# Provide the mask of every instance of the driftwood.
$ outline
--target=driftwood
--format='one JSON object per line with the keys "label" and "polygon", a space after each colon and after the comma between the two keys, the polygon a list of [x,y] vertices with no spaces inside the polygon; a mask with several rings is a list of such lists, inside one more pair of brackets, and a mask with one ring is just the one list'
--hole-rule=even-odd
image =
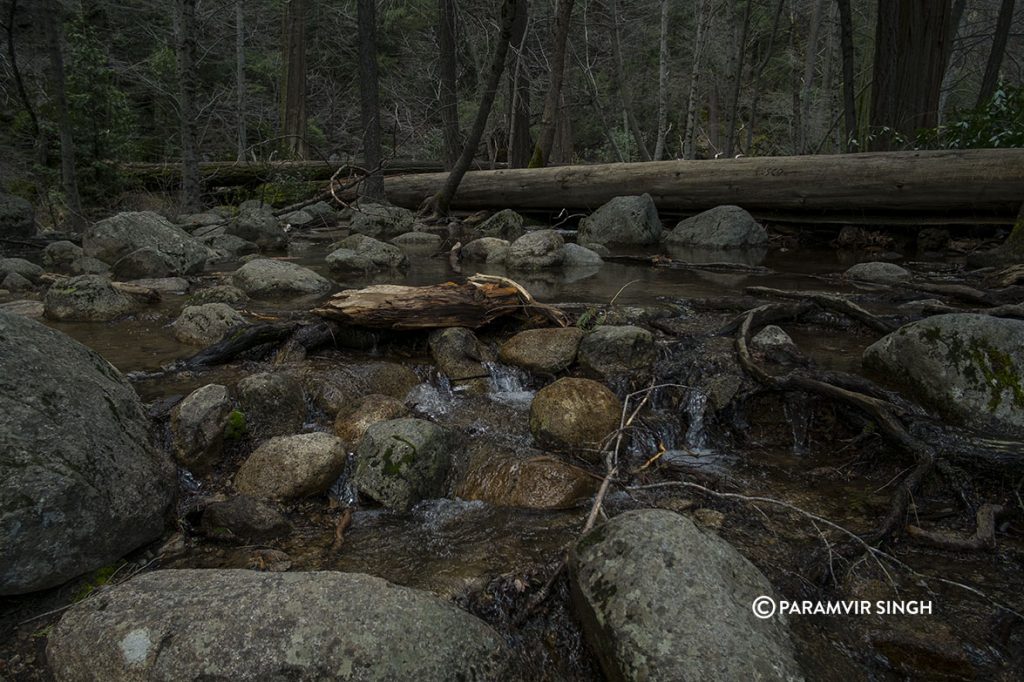
{"label": "driftwood", "polygon": [[357,290],[346,290],[336,294],[312,312],[328,320],[370,328],[398,330],[434,329],[459,326],[476,329],[500,317],[521,312],[537,312],[563,327],[567,323],[564,314],[555,308],[536,302],[524,288],[511,280],[495,276],[477,275],[462,284],[451,282],[438,285],[418,287],[394,285],[379,285]]}

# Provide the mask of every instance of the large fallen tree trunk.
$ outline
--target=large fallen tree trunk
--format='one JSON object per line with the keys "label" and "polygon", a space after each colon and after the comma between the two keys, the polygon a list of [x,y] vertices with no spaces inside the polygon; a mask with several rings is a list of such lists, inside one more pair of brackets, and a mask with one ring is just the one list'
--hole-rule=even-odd
{"label": "large fallen tree trunk", "polygon": [[[497,207],[527,210],[595,209],[614,196],[649,193],[663,213],[692,213],[725,204],[738,204],[760,216],[845,214],[852,223],[880,216],[924,219],[946,214],[952,223],[973,217],[1010,223],[1024,200],[1024,149],[901,152],[787,157],[755,157],[717,160],[649,162],[467,172],[451,204],[454,209],[472,210]],[[444,173],[388,176],[384,184],[389,201],[413,209],[439,190],[448,175]]]}

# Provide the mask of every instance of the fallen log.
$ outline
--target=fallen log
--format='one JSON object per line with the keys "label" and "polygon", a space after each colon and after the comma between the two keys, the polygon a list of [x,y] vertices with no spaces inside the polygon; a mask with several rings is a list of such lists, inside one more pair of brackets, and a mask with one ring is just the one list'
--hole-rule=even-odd
{"label": "fallen log", "polygon": [[[840,213],[851,222],[913,219],[916,225],[925,222],[995,221],[1011,224],[1021,205],[1024,182],[1024,149],[986,149],[875,153],[787,157],[753,157],[737,159],[625,163],[467,172],[452,203],[452,209],[469,210],[499,207],[538,211],[593,210],[615,196],[649,193],[663,213],[693,213],[724,204],[738,204],[759,216],[793,214],[821,216]],[[384,183],[390,202],[414,209],[440,189],[447,173],[389,176]]]}
{"label": "fallen log", "polygon": [[478,328],[500,317],[521,312],[537,312],[562,326],[567,324],[563,313],[555,308],[536,302],[526,290],[511,280],[495,276],[478,275],[461,284],[451,282],[430,286],[417,287],[394,285],[379,285],[357,290],[346,290],[334,295],[312,313],[329,320],[363,327],[397,330],[417,330],[456,327]]}

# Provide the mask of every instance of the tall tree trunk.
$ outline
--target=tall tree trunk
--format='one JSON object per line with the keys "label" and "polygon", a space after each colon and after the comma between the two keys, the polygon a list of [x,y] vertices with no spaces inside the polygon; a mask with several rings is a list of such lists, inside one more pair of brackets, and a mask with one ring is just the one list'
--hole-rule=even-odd
{"label": "tall tree trunk", "polygon": [[[522,168],[528,166],[533,149],[533,143],[530,131],[531,100],[530,89],[530,76],[525,64],[524,50],[529,28],[527,24],[518,43],[514,60],[513,76],[509,81],[510,90],[509,99],[509,117],[508,163],[510,168]],[[517,13],[526,14],[528,0],[518,0]]]}
{"label": "tall tree trunk", "polygon": [[845,151],[850,152],[854,151],[857,146],[854,141],[857,133],[857,116],[855,99],[856,95],[852,14],[849,0],[837,0],[840,20],[840,32],[843,78],[843,104],[845,137],[844,146]]}
{"label": "tall tree trunk", "polygon": [[920,0],[913,2],[895,2],[879,0],[870,124],[875,135],[872,148],[876,150],[892,149],[899,146],[899,139],[912,140],[919,128],[934,128],[937,124],[939,96],[948,53],[951,7],[948,0]]}
{"label": "tall tree trunk", "polygon": [[698,4],[696,24],[696,33],[693,43],[693,53],[687,102],[686,119],[684,127],[683,156],[687,159],[696,159],[696,113],[699,96],[698,88],[701,71],[701,63],[711,11],[708,5],[708,0],[699,0]]}
{"label": "tall tree trunk", "polygon": [[952,88],[952,58],[960,25],[966,6],[966,0],[954,0],[948,36],[948,52],[940,94],[938,117],[938,123],[942,124],[946,101]]}
{"label": "tall tree trunk", "polygon": [[709,89],[708,96],[708,126],[707,137],[715,158],[719,158],[724,155],[721,138],[720,113],[718,83],[713,83]]}
{"label": "tall tree trunk", "polygon": [[799,151],[806,154],[809,150],[809,140],[811,120],[811,104],[813,97],[813,90],[818,52],[818,39],[822,17],[824,0],[815,0],[810,23],[805,55],[804,70],[801,92],[801,127],[799,131],[800,138]]}
{"label": "tall tree trunk", "polygon": [[999,73],[1005,52],[1008,38],[1012,23],[1015,6],[1015,0],[1002,0],[996,24],[992,46],[986,66],[978,96],[976,106],[980,107],[988,102],[992,97],[998,85]]}
{"label": "tall tree trunk", "polygon": [[518,13],[519,3],[515,0],[501,0],[501,26],[494,49],[487,80],[479,108],[460,156],[441,190],[421,207],[421,213],[431,213],[435,216],[443,216],[448,214],[449,206],[466,172],[469,168],[479,145],[491,111],[505,66],[509,45],[518,30],[525,30],[526,18]]}
{"label": "tall tree trunk", "polygon": [[542,167],[548,164],[558,121],[565,67],[566,46],[574,0],[558,0],[558,4],[552,36],[551,68],[549,86],[546,94],[540,132],[530,163],[530,167]]}
{"label": "tall tree trunk", "polygon": [[772,26],[764,56],[757,66],[752,78],[754,88],[752,97],[750,119],[747,128],[747,136],[746,149],[749,154],[753,148],[753,136],[757,121],[762,90],[762,76],[773,55],[773,50],[786,0],[778,0]]}
{"label": "tall tree trunk", "polygon": [[245,64],[244,0],[235,0],[235,45],[236,67],[235,79],[236,95],[236,121],[237,147],[236,160],[240,162],[245,161],[247,149],[247,133],[245,115],[246,93]]}
{"label": "tall tree trunk", "polygon": [[201,209],[201,188],[198,161],[196,108],[197,76],[195,72],[197,31],[196,12],[197,0],[178,0],[177,55],[179,85],[178,102],[182,155],[182,185],[181,202],[183,212],[195,212]]}
{"label": "tall tree trunk", "polygon": [[459,129],[459,122],[457,92],[457,78],[456,37],[457,25],[456,0],[438,0],[439,31],[439,100],[444,148],[444,160],[446,169],[452,169],[457,162],[461,149],[461,137]]}
{"label": "tall tree trunk", "polygon": [[735,142],[739,100],[745,56],[745,46],[750,24],[753,0],[747,0],[741,27],[735,41],[735,59],[731,76],[730,89],[726,115],[724,152],[727,157],[732,157],[735,152]]}
{"label": "tall tree trunk", "polygon": [[380,168],[382,160],[378,70],[376,36],[376,0],[357,0],[357,8],[361,117],[363,132],[363,149],[366,168],[370,173],[363,182],[363,195],[373,199],[384,199],[384,182]]}
{"label": "tall tree trunk", "polygon": [[42,131],[32,102],[27,92],[18,61],[15,40],[15,25],[18,8],[18,0],[10,0],[7,22],[3,24],[6,36],[9,62],[12,75],[18,95],[27,114],[32,128],[33,140],[36,148],[37,160],[42,167],[46,164],[46,146]]}
{"label": "tall tree trunk", "polygon": [[282,131],[285,149],[292,158],[305,159],[308,155],[308,144],[306,138],[307,119],[306,104],[306,19],[309,0],[287,0],[285,11],[283,44],[284,81],[282,89]]}
{"label": "tall tree trunk", "polygon": [[66,224],[75,232],[83,231],[86,224],[82,211],[77,182],[75,159],[75,151],[66,93],[63,54],[63,12],[59,0],[49,0],[46,25],[53,92],[57,110],[61,152],[61,170],[62,186],[68,214]]}
{"label": "tall tree trunk", "polygon": [[661,17],[659,47],[659,83],[658,106],[658,129],[653,160],[661,160],[665,152],[665,145],[668,128],[668,38],[669,16],[669,0],[661,0]]}
{"label": "tall tree trunk", "polygon": [[551,154],[552,163],[560,165],[568,165],[572,163],[573,153],[573,133],[571,116],[564,91],[560,107],[561,115],[557,118],[556,133]]}
{"label": "tall tree trunk", "polygon": [[611,0],[613,31],[612,39],[615,65],[624,115],[630,131],[635,141],[641,161],[651,161],[651,157],[644,141],[643,135],[633,109],[633,98],[632,87],[626,75],[621,43],[619,5],[619,0]]}
{"label": "tall tree trunk", "polygon": [[593,106],[600,120],[605,137],[619,162],[625,162],[625,158],[613,132],[613,128],[609,121],[608,116],[604,107],[597,82],[594,76],[594,67],[590,57],[589,24],[588,16],[591,3],[587,0],[584,4],[583,17],[584,43],[584,61],[580,64],[583,73],[591,90],[593,100]]}

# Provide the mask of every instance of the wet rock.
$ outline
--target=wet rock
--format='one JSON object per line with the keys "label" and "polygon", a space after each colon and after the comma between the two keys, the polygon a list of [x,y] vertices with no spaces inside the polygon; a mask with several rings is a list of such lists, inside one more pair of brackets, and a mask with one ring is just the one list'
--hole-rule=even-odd
{"label": "wet rock", "polygon": [[312,214],[304,210],[297,210],[280,217],[280,222],[293,227],[302,227],[312,225],[316,219]]}
{"label": "wet rock", "polygon": [[604,245],[591,242],[587,243],[581,243],[579,244],[603,258],[611,255],[610,249]]}
{"label": "wet rock", "polygon": [[325,259],[332,271],[347,272],[374,272],[408,267],[408,258],[400,248],[360,234],[355,234],[343,240],[337,244],[338,248],[330,253]]}
{"label": "wet rock", "polygon": [[109,321],[134,312],[137,306],[133,299],[114,288],[108,279],[99,275],[82,275],[54,283],[48,290],[44,297],[45,314],[48,319],[60,321]]}
{"label": "wet rock", "polygon": [[228,417],[232,410],[232,404],[226,386],[211,384],[200,388],[193,392],[172,409],[170,422],[173,446],[176,459],[183,466],[198,474],[206,473],[219,461],[223,450],[224,435]]}
{"label": "wet rock", "polygon": [[499,358],[503,363],[520,367],[532,372],[547,374],[555,374],[568,368],[575,360],[580,343],[584,335],[583,331],[575,327],[563,328],[537,329],[525,331],[517,334],[502,345],[499,352]]}
{"label": "wet rock", "polygon": [[593,496],[599,484],[586,470],[565,463],[554,457],[545,455],[523,458],[512,455],[496,455],[488,452],[478,454],[471,459],[466,475],[456,489],[456,496],[466,500],[480,500],[496,506],[536,509],[570,509]]}
{"label": "wet rock", "polygon": [[736,249],[763,246],[768,242],[767,232],[748,212],[737,206],[726,205],[714,208],[682,221],[666,237],[668,244],[693,246],[712,249]]}
{"label": "wet rock", "polygon": [[383,394],[403,401],[411,389],[420,383],[420,379],[413,370],[408,367],[397,363],[383,362],[370,362],[341,367],[328,372],[316,372],[307,379],[315,400],[319,407],[329,414],[334,415],[344,412],[358,399],[371,394]]}
{"label": "wet rock", "polygon": [[245,305],[249,300],[248,296],[242,291],[235,286],[227,285],[219,285],[200,290],[192,294],[188,299],[189,305],[201,305],[209,303],[222,303],[234,306],[238,306]]}
{"label": "wet rock", "polygon": [[461,248],[461,259],[470,262],[485,262],[491,264],[503,264],[506,260],[510,246],[509,242],[503,239],[484,237],[470,242]]}
{"label": "wet rock", "polygon": [[96,258],[83,255],[74,259],[68,269],[68,273],[73,276],[84,275],[106,275],[110,273],[110,267],[105,263]]}
{"label": "wet rock", "polygon": [[557,449],[588,450],[582,454],[592,459],[600,459],[599,453],[590,451],[599,447],[604,439],[619,427],[622,405],[618,398],[606,387],[594,381],[576,378],[563,378],[538,391],[531,404],[530,411],[530,430],[539,446]]}
{"label": "wet rock", "polygon": [[187,231],[191,232],[198,228],[218,224],[223,221],[223,217],[217,213],[211,212],[204,212],[202,213],[186,214],[178,216],[177,220],[177,224]]}
{"label": "wet rock", "polygon": [[213,237],[207,242],[210,247],[222,255],[225,260],[236,260],[244,256],[251,255],[259,253],[259,246],[254,243],[233,235],[226,234]]}
{"label": "wet rock", "polygon": [[607,678],[614,680],[803,680],[796,661],[784,617],[758,619],[750,606],[761,595],[773,596],[773,586],[746,558],[714,534],[701,530],[685,517],[666,510],[645,510],[622,513],[581,538],[570,552],[569,565],[574,610]]}
{"label": "wet rock", "polygon": [[419,419],[406,418],[375,423],[368,428],[357,450],[357,466],[355,481],[359,491],[392,510],[407,511],[418,501],[443,495],[444,483],[450,464],[451,435],[443,428],[431,422]]}
{"label": "wet rock", "polygon": [[506,259],[506,265],[513,270],[535,270],[556,267],[562,264],[564,257],[564,240],[555,230],[540,230],[521,237],[511,244]]}
{"label": "wet rock", "polygon": [[862,356],[866,366],[884,375],[888,382],[908,388],[924,402],[951,418],[978,426],[984,425],[1001,432],[1024,433],[1024,321],[973,314],[948,314],[933,316],[904,326],[867,348]]}
{"label": "wet rock", "polygon": [[409,210],[391,205],[372,203],[361,203],[351,216],[350,228],[352,232],[382,240],[387,240],[413,230],[415,215]]}
{"label": "wet rock", "polygon": [[566,243],[564,247],[564,258],[563,265],[566,267],[591,267],[603,265],[603,259],[595,252],[587,248],[574,243]]}
{"label": "wet rock", "polygon": [[654,338],[651,332],[637,326],[627,325],[617,326],[606,325],[597,327],[583,338],[580,344],[577,359],[584,371],[591,375],[606,381],[611,381],[628,376],[631,381],[642,382],[649,378],[656,355]]}
{"label": "wet rock", "polygon": [[225,233],[256,244],[261,250],[270,251],[279,251],[285,249],[288,241],[287,235],[282,229],[269,207],[250,207],[243,204],[238,215],[228,223]]}
{"label": "wet rock", "polygon": [[304,211],[318,219],[321,223],[329,225],[336,223],[338,219],[338,213],[331,205],[324,201],[320,201],[309,206],[305,207]]}
{"label": "wet rock", "polygon": [[11,274],[16,274],[25,279],[33,283],[38,282],[44,271],[41,267],[29,261],[19,258],[0,258],[0,281]]}
{"label": "wet rock", "polygon": [[371,394],[364,397],[349,410],[343,410],[338,413],[334,423],[334,433],[348,443],[359,443],[365,434],[366,430],[375,423],[402,418],[408,416],[409,410],[404,403],[394,397],[378,394]]}
{"label": "wet rock", "polygon": [[176,264],[171,257],[156,249],[148,247],[135,250],[124,256],[114,263],[111,269],[115,277],[120,280],[148,278],[159,278],[172,276],[178,272]]}
{"label": "wet rock", "polygon": [[486,238],[497,238],[509,242],[513,242],[526,234],[524,227],[524,218],[512,209],[504,209],[495,214],[482,223],[478,228],[481,235]]}
{"label": "wet rock", "polygon": [[623,196],[613,198],[579,223],[579,243],[638,245],[656,244],[660,241],[663,229],[654,201],[648,193],[638,196]]}
{"label": "wet rock", "polygon": [[211,303],[198,306],[187,306],[172,325],[176,339],[183,343],[199,346],[208,346],[221,340],[232,330],[247,325],[245,318],[235,310],[226,304],[220,303]]}
{"label": "wet rock", "polygon": [[325,492],[344,470],[347,458],[347,447],[344,441],[330,434],[317,432],[271,438],[255,450],[241,466],[234,479],[235,487],[239,492],[257,497],[278,500],[296,499]]}
{"label": "wet rock", "polygon": [[273,506],[261,500],[245,495],[238,495],[227,500],[209,503],[203,510],[200,522],[200,531],[206,536],[214,539],[253,543],[262,543],[286,536],[291,532],[291,525],[282,513]]}
{"label": "wet rock", "polygon": [[69,241],[57,241],[47,245],[43,252],[43,266],[48,270],[64,273],[68,272],[71,265],[77,257],[84,255],[83,249],[77,245]]}
{"label": "wet rock", "polygon": [[868,262],[866,263],[859,263],[849,268],[845,273],[845,277],[852,280],[883,284],[890,284],[910,280],[912,275],[909,271],[893,263],[881,262]]}
{"label": "wet rock", "polygon": [[129,382],[102,357],[63,334],[27,318],[0,311],[0,539],[0,595],[19,594],[56,586],[75,576],[107,565],[130,551],[157,538],[163,532],[165,512],[171,507],[177,483],[173,462],[154,445],[143,406]]}
{"label": "wet rock", "polygon": [[20,197],[10,194],[0,193],[0,233],[11,238],[28,238],[36,235],[36,229],[34,219],[34,210],[31,203]]}
{"label": "wet rock", "polygon": [[486,358],[486,352],[472,331],[461,326],[433,331],[428,338],[429,347],[433,358],[440,372],[449,378],[454,384],[475,392],[483,392],[487,390],[489,373],[482,363]]}
{"label": "wet rock", "polygon": [[0,312],[19,315],[40,320],[44,315],[44,306],[42,302],[31,300],[18,300],[0,304]]}
{"label": "wet rock", "polygon": [[202,271],[212,254],[209,249],[183,230],[175,226],[158,214],[151,212],[130,212],[118,214],[95,224],[83,235],[83,247],[85,255],[98,259],[112,266],[126,256],[141,249],[151,249],[165,256],[171,269],[166,273],[133,275],[128,278],[187,274],[192,274]]}
{"label": "wet rock", "polygon": [[785,331],[776,325],[767,325],[751,339],[751,348],[762,354],[770,361],[785,364],[806,364],[808,360]]}
{"label": "wet rock", "polygon": [[232,274],[232,284],[253,298],[268,298],[326,294],[332,287],[332,283],[308,268],[289,262],[261,258],[249,261]]}
{"label": "wet rock", "polygon": [[9,272],[0,283],[0,289],[4,289],[10,292],[19,293],[33,290],[34,286],[31,281],[16,272]]}
{"label": "wet rock", "polygon": [[427,232],[422,232],[415,231],[405,233],[391,239],[391,243],[399,246],[403,246],[439,248],[443,240],[440,235]]}
{"label": "wet rock", "polygon": [[464,680],[499,682],[513,678],[511,656],[500,636],[486,624],[431,593],[398,586],[368,575],[331,572],[268,573],[224,570],[163,570],[142,575],[71,608],[48,639],[47,657],[58,680],[90,679],[123,682],[130,680],[323,680],[381,682],[400,680]]}
{"label": "wet rock", "polygon": [[170,277],[168,278],[147,278],[127,281],[126,284],[151,289],[161,294],[185,294],[189,288],[189,284],[188,280],[178,277]]}
{"label": "wet rock", "polygon": [[288,435],[296,433],[303,427],[306,417],[306,405],[301,381],[293,374],[284,372],[253,374],[241,380],[236,386],[237,396],[241,409],[245,416],[247,427],[258,437]]}

